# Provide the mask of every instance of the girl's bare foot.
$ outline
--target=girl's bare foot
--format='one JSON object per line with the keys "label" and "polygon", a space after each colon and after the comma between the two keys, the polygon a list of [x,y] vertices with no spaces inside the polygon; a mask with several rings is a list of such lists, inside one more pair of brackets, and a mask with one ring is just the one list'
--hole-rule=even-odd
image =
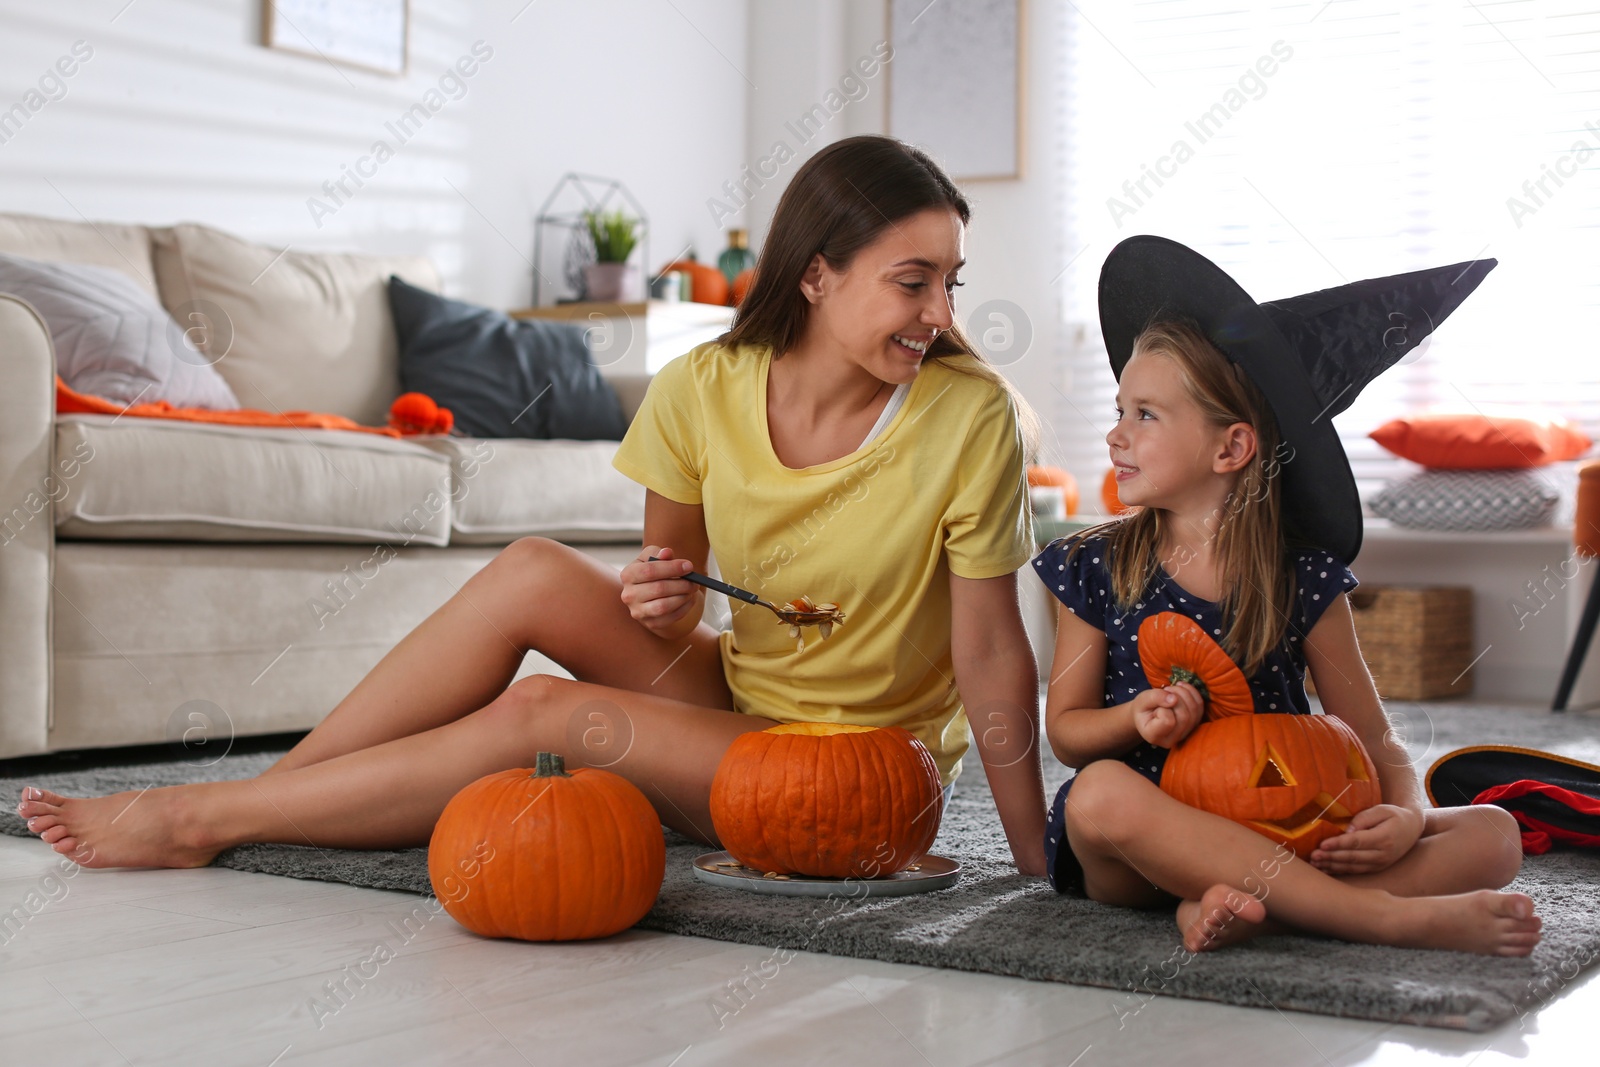
{"label": "girl's bare foot", "polygon": [[1275,923],[1269,928],[1264,927],[1267,914],[1264,904],[1252,895],[1224,884],[1218,884],[1206,891],[1200,900],[1184,900],[1178,906],[1177,919],[1186,949],[1192,953],[1224,947],[1278,928]]}
{"label": "girl's bare foot", "polygon": [[199,821],[190,786],[173,786],[92,798],[69,798],[35,787],[25,787],[16,811],[27,821],[28,828],[59,853],[86,867],[143,867],[188,868],[207,866],[222,847],[209,840]]}
{"label": "girl's bare foot", "polygon": [[1396,898],[1393,910],[1395,926],[1389,943],[1408,947],[1452,949],[1499,956],[1528,956],[1541,938],[1542,921],[1535,913],[1532,899],[1525,894],[1484,890],[1456,895],[1413,898]]}

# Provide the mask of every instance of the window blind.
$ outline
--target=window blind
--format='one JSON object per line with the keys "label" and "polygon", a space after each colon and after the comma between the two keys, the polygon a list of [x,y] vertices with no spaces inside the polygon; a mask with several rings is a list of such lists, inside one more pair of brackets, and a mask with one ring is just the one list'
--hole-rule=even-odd
{"label": "window blind", "polygon": [[1055,458],[1083,483],[1089,512],[1109,461],[1103,438],[1114,420],[1114,387],[1099,328],[1096,298],[1099,268],[1115,242],[1139,232],[1173,237],[1214,260],[1260,301],[1290,296],[1360,279],[1483,257],[1500,264],[1424,346],[1378,378],[1336,422],[1364,496],[1387,479],[1419,468],[1385,453],[1365,434],[1393,416],[1426,409],[1566,415],[1600,438],[1600,174],[1600,14],[1588,3],[1553,0],[1409,0],[1404,6],[1353,0],[1322,3],[1082,0],[1069,7],[1057,48],[1065,66],[1059,132],[1065,160],[1060,209],[1070,263],[1059,281],[1065,318],[1061,381],[1053,399]]}

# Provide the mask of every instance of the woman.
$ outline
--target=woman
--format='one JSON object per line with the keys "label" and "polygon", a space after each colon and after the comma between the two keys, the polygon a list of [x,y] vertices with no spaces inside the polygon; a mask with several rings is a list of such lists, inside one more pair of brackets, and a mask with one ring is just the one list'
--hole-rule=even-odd
{"label": "woman", "polygon": [[[503,768],[531,766],[538,751],[560,752],[571,766],[603,766],[640,786],[668,826],[713,845],[708,792],[720,757],[738,734],[796,720],[905,725],[930,746],[948,793],[969,740],[963,702],[979,719],[976,737],[1019,871],[1043,874],[1044,804],[1038,752],[1036,670],[1019,615],[1015,572],[1032,554],[1025,476],[1032,414],[962,337],[951,306],[970,205],[927,155],[886,137],[851,137],[821,150],[798,171],[776,209],[756,280],[728,334],[677,359],[658,375],[614,462],[646,487],[645,548],[619,574],[575,549],[539,537],[515,541],[389,653],[313,732],[258,778],[80,799],[25,788],[19,811],[48,844],[87,866],[201,866],[232,844],[269,841],[361,849],[425,845],[441,809],[462,786]],[[809,633],[803,651],[766,609],[742,606],[725,634],[702,621],[704,592],[682,577],[714,552],[728,578],[778,602],[803,594],[840,604],[847,618],[826,642]],[[561,664],[576,680],[540,675],[510,682],[530,648]]]}

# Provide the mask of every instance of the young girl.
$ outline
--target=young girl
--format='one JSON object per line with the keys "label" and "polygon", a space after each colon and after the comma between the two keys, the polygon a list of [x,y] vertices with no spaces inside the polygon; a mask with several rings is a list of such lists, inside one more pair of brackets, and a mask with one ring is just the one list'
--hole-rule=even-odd
{"label": "young girl", "polygon": [[[796,720],[906,726],[930,747],[949,793],[970,740],[963,705],[981,717],[978,744],[1018,869],[1043,874],[1044,795],[1038,759],[1036,671],[1017,606],[1016,573],[1033,552],[1025,474],[1028,411],[960,333],[952,309],[970,204],[926,154],[887,137],[853,137],[824,148],[799,169],[776,209],[755,281],[730,332],[662,369],[615,457],[616,467],[646,486],[644,549],[619,573],[574,549],[539,537],[516,541],[394,648],[322,723],[260,777],[79,800],[28,788],[18,810],[51,847],[90,866],[201,866],[232,844],[264,840],[366,849],[425,845],[442,807],[465,785],[496,770],[531,766],[540,750],[625,775],[648,795],[665,824],[714,846],[708,792],[721,755],[738,734]],[[682,577],[714,555],[727,579],[778,603],[804,594],[840,605],[847,618],[826,642],[809,630],[803,651],[765,608],[740,605],[727,632],[703,622],[704,591]],[[576,676],[512,678],[529,648],[541,651]]]}
{"label": "young girl", "polygon": [[[1519,830],[1509,813],[1492,806],[1428,809],[1406,750],[1393,736],[1356,642],[1346,592],[1357,585],[1346,564],[1360,546],[1360,512],[1352,475],[1326,414],[1343,408],[1366,381],[1415,345],[1471,291],[1493,260],[1371,281],[1259,306],[1215,265],[1173,241],[1141,236],[1118,245],[1101,274],[1101,311],[1108,352],[1119,375],[1117,422],[1106,438],[1127,515],[1046,547],[1034,560],[1035,572],[1062,604],[1045,724],[1052,750],[1079,773],[1061,787],[1048,817],[1047,874],[1057,891],[1131,907],[1177,906],[1178,925],[1189,951],[1213,948],[1270,929],[1297,929],[1362,942],[1527,956],[1539,940],[1540,921],[1523,894],[1495,892],[1516,876],[1521,855]],[[1203,696],[1187,682],[1152,689],[1141,669],[1136,635],[1142,620],[1163,611],[1196,619],[1242,668],[1259,713],[1310,713],[1302,677],[1309,666],[1326,713],[1341,718],[1359,736],[1378,769],[1383,803],[1356,814],[1347,831],[1324,842],[1304,863],[1254,830],[1174,800],[1158,787],[1164,760],[1203,718]],[[1407,336],[1384,334],[1401,321]]]}

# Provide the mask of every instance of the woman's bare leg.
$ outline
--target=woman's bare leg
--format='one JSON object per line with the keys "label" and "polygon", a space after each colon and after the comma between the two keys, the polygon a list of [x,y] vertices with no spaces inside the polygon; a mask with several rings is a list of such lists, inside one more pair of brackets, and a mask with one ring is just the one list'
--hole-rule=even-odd
{"label": "woman's bare leg", "polygon": [[[646,694],[542,675],[520,680],[486,707],[441,726],[271,775],[242,780],[184,785],[89,799],[68,798],[29,789],[20,808],[34,830],[58,852],[86,866],[202,866],[223,848],[246,842],[278,842],[349,848],[395,848],[425,845],[445,804],[464,786],[485,775],[512,767],[532,766],[539,751],[560,752],[572,767],[600,762],[635,783],[652,802],[664,823],[708,843],[716,842],[708,810],[711,780],[723,752],[738,734],[774,725],[769,720]],[[586,744],[582,730],[593,730],[590,714],[602,714],[612,735],[601,745]],[[575,734],[573,723],[587,724]]]}
{"label": "woman's bare leg", "polygon": [[[1191,951],[1214,946],[1210,935],[1220,909],[1243,922],[1259,921],[1264,914],[1293,928],[1354,941],[1417,947],[1446,947],[1499,955],[1528,955],[1539,938],[1539,922],[1526,895],[1482,889],[1463,891],[1458,858],[1446,854],[1451,849],[1482,842],[1497,833],[1494,816],[1451,817],[1425,852],[1410,854],[1388,871],[1338,879],[1298,859],[1249,829],[1176,801],[1131,768],[1115,761],[1101,761],[1083,769],[1067,798],[1068,839],[1084,868],[1086,892],[1095,900],[1149,907],[1159,899],[1153,886],[1196,906],[1182,932]],[[1479,875],[1476,884],[1512,876],[1502,854],[1488,864],[1480,852],[1476,861],[1480,867],[1500,866]],[[1453,846],[1444,833],[1462,833]]]}
{"label": "woman's bare leg", "polygon": [[435,728],[482,708],[504,691],[530,648],[542,652],[580,680],[659,695],[707,707],[732,708],[713,629],[705,624],[679,642],[662,641],[632,619],[620,598],[621,580],[613,568],[571,547],[532,536],[509,545],[391,650],[318,726],[262,774],[278,773]]}

